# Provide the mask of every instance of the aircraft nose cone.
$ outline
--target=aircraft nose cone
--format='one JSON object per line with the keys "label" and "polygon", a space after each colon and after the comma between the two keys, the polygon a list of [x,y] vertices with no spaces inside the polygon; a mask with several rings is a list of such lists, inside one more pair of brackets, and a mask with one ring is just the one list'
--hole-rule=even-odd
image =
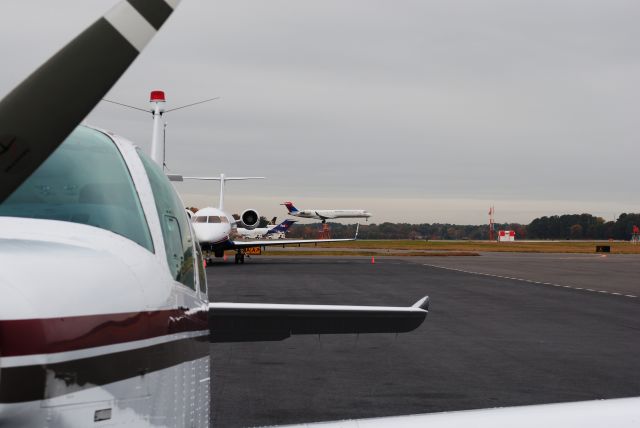
{"label": "aircraft nose cone", "polygon": [[194,225],[194,230],[197,240],[202,243],[215,243],[223,241],[228,238],[228,232],[225,228],[218,226],[207,224],[198,225]]}

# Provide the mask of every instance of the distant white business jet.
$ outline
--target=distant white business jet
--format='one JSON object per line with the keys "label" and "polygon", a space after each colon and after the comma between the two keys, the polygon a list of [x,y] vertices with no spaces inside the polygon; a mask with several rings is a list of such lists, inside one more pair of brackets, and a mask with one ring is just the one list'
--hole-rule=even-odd
{"label": "distant white business jet", "polygon": [[299,210],[294,206],[292,202],[285,202],[281,205],[285,205],[290,215],[303,218],[310,218],[322,220],[322,223],[325,223],[327,219],[348,218],[363,218],[368,219],[372,214],[365,210],[321,210],[307,209]]}

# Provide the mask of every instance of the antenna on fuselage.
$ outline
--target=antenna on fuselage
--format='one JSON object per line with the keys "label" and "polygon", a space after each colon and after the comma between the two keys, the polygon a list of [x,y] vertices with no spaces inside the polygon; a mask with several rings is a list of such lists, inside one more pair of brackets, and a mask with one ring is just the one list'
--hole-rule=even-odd
{"label": "antenna on fuselage", "polygon": [[221,173],[219,177],[189,177],[185,176],[181,179],[199,180],[220,181],[219,207],[218,207],[221,211],[224,210],[224,194],[225,182],[230,181],[242,180],[259,179],[263,179],[266,177],[226,177],[224,173]]}

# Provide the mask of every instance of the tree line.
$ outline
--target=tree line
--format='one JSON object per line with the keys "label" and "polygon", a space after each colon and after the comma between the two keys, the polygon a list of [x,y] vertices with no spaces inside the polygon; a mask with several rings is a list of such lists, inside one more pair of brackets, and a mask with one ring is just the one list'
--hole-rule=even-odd
{"label": "tree line", "polygon": [[[529,239],[558,240],[573,239],[596,240],[606,239],[627,240],[631,239],[634,225],[640,225],[640,213],[623,213],[614,221],[606,221],[601,217],[594,216],[590,214],[570,214],[538,217],[528,224],[510,223],[495,224],[495,230],[515,230],[517,239]],[[489,240],[489,224],[479,225],[460,225],[444,223],[425,223],[417,224],[384,222],[380,223],[360,224],[359,239],[410,239],[433,240],[458,240],[462,239],[477,240]],[[292,226],[286,236],[292,238],[304,238],[308,239],[317,237],[321,227],[320,223],[298,224]],[[353,236],[355,232],[355,225],[345,225],[338,223],[329,223],[332,238],[348,238]]]}

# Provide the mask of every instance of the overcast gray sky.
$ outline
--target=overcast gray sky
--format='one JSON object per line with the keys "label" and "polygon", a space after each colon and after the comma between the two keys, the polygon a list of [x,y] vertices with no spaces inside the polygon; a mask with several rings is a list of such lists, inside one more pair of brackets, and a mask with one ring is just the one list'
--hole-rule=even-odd
{"label": "overcast gray sky", "polygon": [[[638,172],[640,121],[640,2],[619,0],[425,1],[184,0],[162,30],[108,95],[110,99],[146,108],[150,89],[165,89],[169,108],[220,95],[221,100],[167,115],[167,162],[171,171],[199,175],[265,175],[264,182],[230,183],[226,206],[236,212],[253,206],[266,216],[285,216],[281,201],[293,200],[299,208],[351,208],[372,210],[374,221],[485,223],[489,205],[495,205],[497,221],[527,222],[539,215],[588,212],[610,219],[621,212],[640,211]],[[81,30],[116,3],[112,0],[70,0],[44,1],[2,0],[0,18],[0,97]],[[151,117],[103,103],[87,118],[87,122],[116,132],[149,149]],[[217,188],[209,182],[177,185],[187,204],[201,207],[217,203]]]}

